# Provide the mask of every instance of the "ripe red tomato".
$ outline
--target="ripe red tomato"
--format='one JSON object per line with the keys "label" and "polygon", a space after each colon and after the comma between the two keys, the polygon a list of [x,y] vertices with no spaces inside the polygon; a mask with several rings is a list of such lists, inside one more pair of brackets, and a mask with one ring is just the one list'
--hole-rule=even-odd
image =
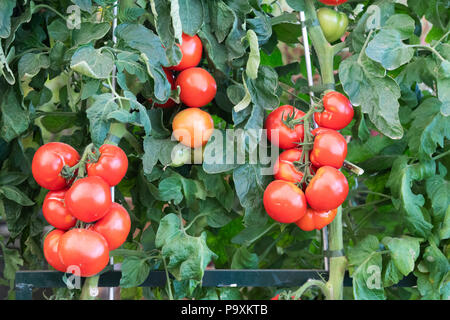
{"label": "ripe red tomato", "polygon": [[306,203],[305,196],[302,190],[293,183],[291,182],[280,180],[273,180],[267,187],[264,192],[263,199],[263,204],[268,215],[275,220],[282,223],[291,223],[301,219],[306,212]]}
{"label": "ripe red tomato", "polygon": [[[302,111],[297,109],[290,105],[282,105],[270,113],[267,118],[265,122],[264,127],[267,131],[267,137],[270,142],[274,145],[279,147],[282,149],[291,149],[299,146],[297,143],[303,141],[304,133],[304,129],[303,124],[298,124],[292,129],[285,125],[282,120],[286,120],[287,117],[293,115],[295,119],[299,119],[306,114]],[[278,140],[276,137],[278,133]]]}
{"label": "ripe red tomato", "polygon": [[45,238],[43,246],[43,250],[44,256],[50,265],[57,270],[62,272],[66,272],[66,266],[61,260],[58,253],[58,249],[61,236],[66,232],[58,229],[55,229],[49,232]]}
{"label": "ripe red tomato", "polygon": [[87,229],[71,229],[61,236],[58,247],[58,253],[62,263],[68,267],[73,266],[77,266],[80,272],[80,276],[85,277],[89,277],[97,274],[105,268],[109,261],[109,253],[108,244],[102,235],[94,231]]}
{"label": "ripe red tomato", "polygon": [[[169,69],[165,68],[163,68],[163,69],[168,80],[171,86],[171,90],[175,90],[176,88],[175,82],[175,78],[173,74]],[[162,104],[156,104],[155,102],[154,106],[161,108],[170,108],[176,105],[175,101],[170,98],[169,98],[166,103]],[[149,99],[150,104],[152,100],[153,99]]]}
{"label": "ripe red tomato", "polygon": [[42,187],[49,190],[57,190],[65,188],[68,184],[68,181],[60,175],[60,173],[64,165],[73,166],[81,159],[78,153],[74,148],[67,144],[59,142],[50,142],[38,148],[33,157],[32,164],[32,174],[37,183]]}
{"label": "ripe red tomato", "polygon": [[348,1],[349,0],[320,0],[318,1],[324,4],[332,6],[336,6],[344,3]]}
{"label": "ripe red tomato", "polygon": [[180,62],[177,66],[170,67],[170,69],[177,71],[181,71],[189,68],[196,67],[199,63],[202,57],[202,51],[203,47],[200,38],[196,35],[192,36],[182,33],[182,41],[181,45],[177,44],[180,48],[182,53],[182,58]]}
{"label": "ripe red tomato", "polygon": [[78,219],[87,223],[95,221],[106,215],[110,208],[112,203],[110,188],[107,182],[100,177],[96,176],[88,176],[88,177],[76,180],[66,193],[65,198],[65,204],[70,213]]}
{"label": "ripe red tomato", "polygon": [[172,122],[173,134],[176,139],[183,144],[191,148],[195,148],[206,145],[213,132],[214,126],[213,120],[209,113],[197,108],[187,108],[176,114]]}
{"label": "ripe red tomato", "polygon": [[65,201],[64,200],[67,189],[55,191],[49,191],[46,196],[43,203],[42,209],[44,217],[49,224],[58,229],[65,230],[69,229],[75,225],[77,220],[68,210],[65,205]]}
{"label": "ripe red tomato", "polygon": [[311,208],[307,208],[306,213],[301,219],[296,222],[297,226],[301,229],[305,231],[311,231],[315,229],[320,230],[324,227],[332,222],[335,217],[337,213],[337,208],[332,210],[318,211]]}
{"label": "ripe red tomato", "polygon": [[129,233],[131,226],[131,222],[130,217],[128,213],[124,207],[117,203],[113,202],[110,210],[104,217],[99,220],[92,226],[92,230],[97,232],[104,237],[108,244],[109,250],[113,250],[121,246],[125,241]]}
{"label": "ripe red tomato", "polygon": [[111,186],[115,186],[122,180],[126,173],[128,168],[128,161],[127,156],[123,150],[119,147],[114,145],[108,144],[104,144],[99,148],[100,156],[97,162],[93,163],[89,163],[86,165],[88,176],[98,176],[102,178]]}
{"label": "ripe red tomato", "polygon": [[311,162],[314,166],[318,168],[322,166],[331,166],[337,169],[341,168],[347,154],[347,144],[345,138],[338,132],[334,130],[325,128],[320,128],[320,127],[313,130],[312,133],[315,136],[314,141],[313,149],[311,150],[310,157]]}
{"label": "ripe red tomato", "polygon": [[[300,169],[293,163],[301,160],[302,148],[294,148],[283,151],[279,156],[274,166],[274,176],[276,180],[282,180],[291,182],[295,183],[299,183],[303,177],[303,170],[301,167]],[[315,172],[315,168],[311,167],[309,172],[313,173]]]}
{"label": "ripe red tomato", "polygon": [[310,207],[316,210],[321,211],[332,210],[340,206],[345,200],[348,194],[349,188],[347,179],[340,171],[333,167],[328,166],[324,166],[319,168],[309,183],[305,191],[306,200]]}
{"label": "ripe red tomato", "polygon": [[334,91],[330,91],[325,94],[322,100],[324,108],[324,111],[319,113],[314,113],[314,118],[319,127],[330,128],[330,129],[339,130],[345,128],[352,120],[354,115],[354,111],[349,99],[342,94],[338,92]]}
{"label": "ripe red tomato", "polygon": [[176,80],[176,86],[180,86],[180,101],[189,107],[203,107],[212,101],[216,95],[217,89],[216,81],[209,72],[204,69],[198,67],[186,69],[179,74]]}

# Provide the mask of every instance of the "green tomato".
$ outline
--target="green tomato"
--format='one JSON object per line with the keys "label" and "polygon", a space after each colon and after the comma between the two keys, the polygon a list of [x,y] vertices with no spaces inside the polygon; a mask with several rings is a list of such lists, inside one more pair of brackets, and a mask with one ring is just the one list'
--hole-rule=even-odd
{"label": "green tomato", "polygon": [[348,18],[346,14],[341,12],[336,11],[330,8],[323,7],[317,10],[317,14],[320,25],[324,35],[328,42],[332,43],[337,40],[343,36],[347,28],[348,24]]}
{"label": "green tomato", "polygon": [[172,162],[170,164],[171,167],[179,167],[187,163],[191,163],[191,148],[188,147],[180,143],[175,146],[172,150],[171,154],[171,158]]}

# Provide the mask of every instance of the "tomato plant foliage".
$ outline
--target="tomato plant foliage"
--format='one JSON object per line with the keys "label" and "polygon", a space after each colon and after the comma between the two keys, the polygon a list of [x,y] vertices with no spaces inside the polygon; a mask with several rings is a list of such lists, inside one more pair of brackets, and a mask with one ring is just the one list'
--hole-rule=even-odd
{"label": "tomato plant foliage", "polygon": [[[121,0],[116,6],[113,0],[14,1],[4,0],[0,4],[0,212],[9,233],[0,236],[0,247],[4,268],[0,284],[11,287],[9,298],[14,298],[13,282],[17,269],[50,269],[44,258],[43,247],[45,235],[50,229],[41,211],[47,191],[39,187],[32,177],[31,161],[38,147],[52,141],[67,143],[81,153],[90,142],[99,148],[107,138],[116,141],[128,156],[128,169],[125,176],[115,188],[115,200],[131,214],[131,231],[124,245],[110,253],[123,270],[120,282],[122,298],[268,299],[275,295],[275,288],[203,288],[200,283],[207,267],[240,269],[263,268],[321,269],[323,262],[321,231],[303,231],[295,223],[282,224],[271,219],[264,208],[262,195],[274,176],[261,173],[270,165],[246,157],[242,163],[234,162],[172,164],[171,153],[177,142],[171,138],[173,117],[185,107],[180,101],[180,94],[167,79],[165,69],[178,65],[183,57],[179,44],[184,34],[199,37],[204,48],[199,67],[208,71],[218,86],[213,100],[201,109],[210,113],[215,128],[224,134],[226,129],[255,129],[251,135],[213,136],[204,147],[205,154],[223,147],[223,158],[242,149],[248,153],[261,143],[273,148],[261,132],[268,114],[281,105],[290,104],[306,114],[309,102],[305,60],[299,44],[302,40],[298,12],[304,10],[312,39],[312,62],[316,80],[312,89],[318,97],[330,87],[347,96],[354,109],[353,121],[339,132],[348,140],[347,160],[364,169],[365,173],[359,177],[343,170],[349,185],[349,194],[332,223],[341,225],[345,264],[354,284],[344,290],[343,297],[353,299],[448,299],[450,295],[450,183],[450,47],[449,38],[450,18],[445,1],[406,0],[399,3],[387,0],[349,1],[336,7],[349,18],[345,36],[329,45],[322,33],[315,10],[327,6],[318,1],[308,0],[266,1],[254,0]],[[165,288],[137,288],[152,270],[164,270],[175,277]],[[408,274],[418,279],[416,288],[394,288]],[[324,298],[320,290],[305,292],[303,299]],[[170,98],[175,102],[173,107],[159,108],[153,104],[165,104]],[[117,9],[117,26],[112,30],[115,5]],[[221,145],[222,141],[235,142],[232,147]],[[324,46],[316,46],[319,37]]]}

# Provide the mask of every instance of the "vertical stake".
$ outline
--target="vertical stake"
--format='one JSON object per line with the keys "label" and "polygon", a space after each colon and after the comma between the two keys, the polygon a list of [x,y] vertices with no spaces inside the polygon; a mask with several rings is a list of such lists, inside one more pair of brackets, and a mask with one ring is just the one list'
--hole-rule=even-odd
{"label": "vertical stake", "polygon": [[[118,1],[114,2],[113,12],[113,16],[114,16],[112,24],[112,39],[114,44],[118,43],[117,42],[117,39],[115,35],[115,30],[117,26],[118,5]],[[116,88],[116,66],[114,65],[112,73],[112,84],[111,82],[114,92]],[[114,287],[110,287],[109,290],[109,300],[114,300]],[[111,187],[111,198],[113,202],[115,197],[114,192],[115,191],[114,187]],[[110,256],[110,263],[113,267],[114,269],[114,258]]]}
{"label": "vertical stake", "polygon": [[[300,19],[302,26],[302,34],[304,50],[304,54],[306,65],[307,77],[309,89],[310,103],[312,106],[314,102],[314,92],[312,91],[313,83],[312,69],[311,65],[310,50],[308,38],[307,27],[305,22],[306,20],[304,11],[300,11]],[[322,235],[323,251],[326,253],[328,250],[328,236],[327,227],[325,226],[322,230]],[[325,254],[324,259],[324,268],[327,272],[329,269],[329,259]],[[313,128],[317,127],[317,125],[312,117],[313,121]]]}

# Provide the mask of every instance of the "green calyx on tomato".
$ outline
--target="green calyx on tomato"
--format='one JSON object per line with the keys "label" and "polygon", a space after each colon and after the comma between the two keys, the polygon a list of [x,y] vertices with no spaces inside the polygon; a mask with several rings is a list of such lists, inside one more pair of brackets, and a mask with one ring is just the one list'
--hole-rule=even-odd
{"label": "green calyx on tomato", "polygon": [[323,7],[317,10],[317,16],[322,30],[324,35],[328,42],[332,43],[337,40],[343,36],[347,28],[348,24],[348,18],[346,14],[341,12],[336,11],[330,8]]}

